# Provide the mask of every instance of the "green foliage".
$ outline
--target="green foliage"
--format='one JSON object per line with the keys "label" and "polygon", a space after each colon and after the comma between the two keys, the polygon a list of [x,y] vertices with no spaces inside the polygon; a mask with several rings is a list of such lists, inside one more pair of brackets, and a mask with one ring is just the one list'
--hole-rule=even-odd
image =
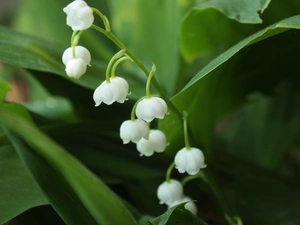
{"label": "green foliage", "polygon": [[207,225],[192,213],[190,211],[186,210],[184,206],[187,203],[183,203],[171,208],[162,215],[156,218],[149,221],[147,225],[170,225],[175,224],[182,225],[186,224],[203,225]]}
{"label": "green foliage", "polygon": [[[0,26],[0,57],[3,79],[10,80],[21,78],[29,87],[21,93],[30,97],[24,104],[8,103],[3,99],[9,90],[7,82],[0,79],[0,223],[17,224],[41,224],[38,218],[26,218],[24,211],[35,207],[47,213],[50,208],[38,206],[49,204],[66,224],[142,224],[210,224],[239,225],[235,219],[239,217],[244,225],[260,224],[269,225],[298,225],[300,221],[299,141],[300,129],[300,82],[299,78],[300,38],[300,3],[292,0],[283,1],[277,0],[205,0],[101,1],[86,1],[91,6],[97,8],[110,19],[112,31],[141,61],[146,68],[142,72],[135,63],[129,61],[118,67],[117,74],[128,80],[132,94],[125,104],[101,105],[95,109],[92,96],[95,89],[105,78],[105,70],[111,56],[120,49],[103,35],[92,30],[85,31],[80,40],[79,44],[88,48],[92,55],[92,67],[78,80],[71,79],[65,73],[61,58],[63,51],[70,46],[72,30],[65,25],[65,15],[61,9],[70,1],[53,1],[50,8],[48,1],[24,0],[12,19],[14,28]],[[187,110],[190,141],[192,146],[203,149],[207,166],[203,171],[201,179],[190,181],[184,187],[184,194],[196,200],[199,213],[198,217],[185,210],[183,203],[166,211],[167,206],[159,206],[156,192],[158,185],[164,181],[166,171],[177,151],[184,147],[182,118],[169,107],[170,114],[152,125],[164,131],[170,144],[165,153],[147,157],[140,157],[134,144],[123,145],[119,137],[119,125],[130,117],[130,112],[136,100],[145,95],[145,70],[150,69],[153,61],[157,67],[156,79],[166,96],[174,96],[170,99],[180,114]],[[182,181],[184,176],[174,170],[171,177]],[[101,19],[97,18],[94,23],[103,27]],[[51,99],[56,104],[47,104]],[[57,224],[62,222],[55,218]]]}
{"label": "green foliage", "polygon": [[271,1],[272,0],[230,0],[232,1],[213,0],[207,1],[203,0],[198,3],[200,9],[201,8],[214,8],[222,12],[228,16],[229,18],[234,19],[242,23],[262,23],[262,21],[259,14],[263,13],[266,8]]}
{"label": "green foliage", "polygon": [[30,174],[17,155],[14,150],[12,146],[8,145],[0,147],[0,174],[1,178],[0,183],[0,212],[1,210],[0,219],[0,223],[2,224],[12,219],[17,215],[32,207],[48,204],[48,202],[40,191],[32,178]]}
{"label": "green foliage", "polygon": [[[21,116],[14,113],[18,105],[6,107],[3,103],[0,111],[3,128],[11,139],[16,150],[23,161],[29,169],[51,204],[68,224],[95,224],[99,223],[110,224],[122,223],[125,224],[135,224],[135,222],[120,200],[105,185],[105,184],[83,166],[58,145],[39,131],[31,124],[27,122]],[[56,182],[61,183],[61,186],[56,186]],[[112,214],[119,215],[120,216],[112,216]],[[24,141],[18,138],[22,137]]]}

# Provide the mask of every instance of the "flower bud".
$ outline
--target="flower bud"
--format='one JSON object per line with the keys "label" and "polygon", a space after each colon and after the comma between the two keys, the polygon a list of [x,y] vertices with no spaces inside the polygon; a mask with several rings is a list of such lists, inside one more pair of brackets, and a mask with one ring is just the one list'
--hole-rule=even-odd
{"label": "flower bud", "polygon": [[71,27],[73,31],[78,30],[83,30],[87,29],[93,24],[94,18],[92,8],[87,5],[85,1],[81,0],[76,0],[66,6],[63,10],[67,15],[67,25]]}
{"label": "flower bud", "polygon": [[86,67],[87,67],[85,62],[80,58],[76,58],[69,60],[66,66],[66,68],[65,70],[67,75],[70,77],[77,79],[81,77],[86,71]]}
{"label": "flower bud", "polygon": [[146,122],[142,120],[138,119],[134,120],[127,120],[122,123],[120,129],[120,136],[123,141],[124,144],[126,144],[130,142],[131,141],[135,143],[138,143],[142,138],[147,139],[148,139],[149,135],[149,128]]}
{"label": "flower bud", "polygon": [[173,204],[169,205],[168,204],[168,208],[172,208],[172,207],[182,203],[187,202],[185,205],[185,209],[189,210],[191,212],[195,215],[197,215],[197,208],[195,203],[190,197],[186,196],[180,199],[175,201]]}
{"label": "flower bud", "polygon": [[183,195],[183,189],[182,185],[179,181],[172,179],[170,181],[166,181],[159,185],[157,192],[157,196],[160,201],[160,204],[165,204],[170,205],[177,201],[181,199]]}
{"label": "flower bud", "polygon": [[185,148],[184,148],[177,152],[177,153],[175,157],[175,165],[179,172],[182,173],[186,172],[190,175],[194,175],[198,173],[199,172],[201,168],[205,168],[206,166],[204,157],[203,153],[200,149],[196,148],[191,148],[189,149]]}
{"label": "flower bud", "polygon": [[161,98],[157,97],[151,97],[149,98],[145,98],[138,103],[136,110],[136,116],[140,119],[142,119],[146,121],[147,122],[151,122],[154,118],[158,118],[160,119],[164,118],[164,117],[168,110],[166,102]]}
{"label": "flower bud", "polygon": [[161,131],[159,130],[155,130],[151,129],[150,131],[148,140],[147,140],[143,138],[137,143],[137,149],[140,153],[140,156],[146,155],[144,156],[150,156],[154,154],[154,152],[158,152],[159,153],[164,151],[167,145],[167,142],[165,134]]}
{"label": "flower bud", "polygon": [[[91,58],[91,54],[90,53],[85,47],[79,46],[75,46],[75,52],[76,58],[80,58],[87,64],[85,65],[90,65]],[[72,47],[70,47],[64,51],[62,58],[62,60],[65,65],[67,64],[69,60],[73,59]]]}
{"label": "flower bud", "polygon": [[128,99],[127,98],[129,86],[126,80],[120,77],[116,77],[114,78],[110,78],[110,82],[104,81],[100,84],[94,92],[93,97],[93,98],[95,102],[95,106],[99,106],[102,102],[108,105],[110,105],[114,102],[124,103],[124,101]]}

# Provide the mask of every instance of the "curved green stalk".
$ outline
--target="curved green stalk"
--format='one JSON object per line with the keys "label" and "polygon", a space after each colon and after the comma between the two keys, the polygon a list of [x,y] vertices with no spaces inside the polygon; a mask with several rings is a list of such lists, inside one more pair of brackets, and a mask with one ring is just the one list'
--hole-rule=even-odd
{"label": "curved green stalk", "polygon": [[131,120],[134,121],[136,119],[135,114],[136,109],[139,102],[145,98],[146,97],[143,97],[139,99],[134,105],[131,112]]}
{"label": "curved green stalk", "polygon": [[107,67],[106,70],[106,82],[109,83],[110,83],[110,79],[111,69],[114,64],[116,60],[123,56],[125,54],[126,50],[123,49],[121,50],[114,55],[109,62]]}
{"label": "curved green stalk", "polygon": [[166,182],[170,182],[171,178],[171,174],[174,167],[175,167],[175,163],[173,162],[169,167],[166,174]]}
{"label": "curved green stalk", "polygon": [[[126,53],[136,64],[146,75],[148,78],[149,73],[150,73],[140,60],[117,38],[111,31],[108,32],[104,29],[95,25],[93,25],[90,27],[100,32],[106,36],[120,48],[126,50]],[[171,111],[175,114],[178,119],[182,121],[182,116],[181,114],[171,101],[169,99],[163,91],[157,81],[155,77],[152,78],[152,83],[153,85],[156,89],[160,96],[164,99]]]}
{"label": "curved green stalk", "polygon": [[185,146],[187,150],[190,150],[191,148],[189,142],[188,131],[187,118],[188,114],[185,110],[183,113],[184,130],[184,136]]}
{"label": "curved green stalk", "polygon": [[129,56],[125,56],[123,57],[118,59],[114,64],[111,71],[111,77],[114,78],[115,78],[116,74],[115,76],[116,72],[116,69],[119,64],[124,61],[130,59],[130,57]]}
{"label": "curved green stalk", "polygon": [[155,76],[156,68],[155,64],[153,62],[152,70],[151,70],[149,75],[148,76],[146,87],[146,97],[149,98],[151,97],[150,87],[152,78]]}
{"label": "curved green stalk", "polygon": [[195,175],[191,175],[184,178],[181,182],[182,186],[183,186],[188,182],[192,180],[198,179],[202,179],[203,181],[208,182],[206,179],[206,178],[202,171],[199,172],[199,173]]}

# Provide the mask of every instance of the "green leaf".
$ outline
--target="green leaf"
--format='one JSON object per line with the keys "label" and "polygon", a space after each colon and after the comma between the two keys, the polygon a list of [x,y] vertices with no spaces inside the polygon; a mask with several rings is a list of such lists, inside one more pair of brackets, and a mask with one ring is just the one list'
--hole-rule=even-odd
{"label": "green leaf", "polygon": [[[180,111],[186,110],[189,113],[188,122],[191,128],[192,144],[205,149],[205,153],[209,161],[213,155],[213,149],[216,125],[219,120],[236,108],[244,101],[244,96],[254,90],[261,89],[268,90],[267,88],[272,89],[277,82],[284,79],[290,79],[292,83],[297,84],[298,70],[297,66],[298,57],[290,52],[296,53],[299,46],[299,32],[295,30],[287,32],[283,32],[292,29],[300,29],[300,16],[296,16],[280,22],[254,34],[240,42],[225,52],[215,59],[194,76],[181,92],[180,92],[171,100]],[[173,154],[179,150],[177,146],[184,146],[182,133],[173,127],[182,127],[181,123],[172,113],[160,122],[160,126],[168,136],[170,143],[168,152]],[[285,42],[285,48],[273,48]],[[260,82],[256,81],[261,78]]]}
{"label": "green leaf", "polygon": [[228,17],[232,19],[234,19],[242,23],[262,23],[259,13],[262,14],[263,12],[268,6],[271,1],[272,0],[210,0],[208,1],[204,0],[200,0],[198,4],[199,9],[208,8],[214,8],[222,12]]}
{"label": "green leaf", "polygon": [[[135,0],[125,1],[120,0],[116,1],[108,1],[112,14],[110,19],[112,22],[112,26],[116,33],[116,34],[128,48],[132,50],[143,63],[150,69],[153,61],[156,65],[157,69],[156,78],[168,94],[173,94],[176,83],[176,78],[179,71],[179,56],[178,41],[180,18],[180,6],[178,1],[168,0],[160,1],[162,0],[142,1]],[[139,72],[138,76],[143,78],[146,76]]]}
{"label": "green leaf", "polygon": [[[294,180],[289,180],[282,178],[277,175],[258,169],[247,167],[246,164],[241,164],[242,160],[237,160],[237,163],[233,162],[234,174],[227,185],[222,185],[226,191],[227,196],[226,196],[235,212],[242,218],[243,224],[257,224],[272,225],[276,224],[285,225],[294,225],[300,223],[300,217],[299,213],[300,209],[300,191],[299,180],[293,179]],[[229,183],[230,190],[227,188]]]}
{"label": "green leaf", "polygon": [[224,149],[237,157],[269,169],[278,170],[285,159],[286,154],[291,150],[300,132],[300,104],[296,104],[300,102],[300,94],[294,91],[291,83],[282,83],[275,94],[275,96],[265,96],[256,92],[249,97],[249,101],[236,114],[233,119],[232,119],[226,123],[230,123],[218,134],[224,138]]}
{"label": "green leaf", "polygon": [[1,212],[0,217],[0,224],[4,223],[15,217],[25,211],[33,207],[42,205],[49,204],[33,179],[31,175],[23,164],[14,150],[12,146],[1,146],[0,149],[0,209]]}
{"label": "green leaf", "polygon": [[202,221],[202,220],[186,209],[185,208],[185,204],[187,203],[183,203],[171,208],[168,210],[162,215],[156,218],[152,219],[147,223],[150,225],[171,225],[175,224],[182,225],[186,224],[193,225],[208,225]]}
{"label": "green leaf", "polygon": [[186,61],[190,63],[197,57],[210,57],[214,55],[219,54],[235,44],[239,41],[256,31],[253,26],[241,24],[234,20],[228,19],[224,14],[219,11],[212,8],[203,8],[191,10],[187,16],[183,20],[181,25],[180,36],[180,49],[183,56]]}
{"label": "green leaf", "polygon": [[[32,174],[50,203],[64,220],[68,224],[122,224],[131,225],[137,223],[118,197],[98,178],[61,147],[36,128],[32,123],[25,119],[27,114],[23,115],[17,108],[24,108],[17,104],[2,104],[0,106],[0,120],[2,125],[22,160]],[[1,87],[6,88],[8,86],[1,82]]]}

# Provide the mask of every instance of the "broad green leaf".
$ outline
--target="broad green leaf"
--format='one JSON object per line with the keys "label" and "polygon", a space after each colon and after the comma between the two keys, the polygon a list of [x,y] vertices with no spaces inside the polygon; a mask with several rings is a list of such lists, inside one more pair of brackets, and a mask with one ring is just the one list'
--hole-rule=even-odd
{"label": "broad green leaf", "polygon": [[40,190],[30,174],[19,158],[12,146],[6,145],[8,146],[1,146],[0,149],[0,210],[0,224],[4,223],[15,217],[25,211],[33,207],[48,204],[48,202]]}
{"label": "broad green leaf", "polygon": [[198,8],[214,8],[222,12],[228,17],[232,19],[234,19],[242,23],[261,23],[262,21],[259,14],[262,14],[267,7],[271,0],[208,0],[210,1],[203,0],[199,0],[201,1],[197,4]]}
{"label": "broad green leaf", "polygon": [[[99,144],[97,148],[92,149],[84,146],[80,146],[79,142],[76,146],[70,145],[72,148],[72,153],[84,163],[94,170],[100,173],[121,179],[125,181],[132,180],[145,180],[149,179],[160,178],[165,171],[161,168],[157,168],[159,165],[155,168],[150,164],[148,163],[147,159],[141,158],[138,153],[138,152],[131,148],[126,148],[122,146],[119,140],[120,144],[114,144],[115,140],[106,141],[101,138],[97,143]],[[111,162],[108,165],[107,162]],[[139,171],[138,173],[135,171]]]}
{"label": "broad green leaf", "polygon": [[186,61],[190,63],[197,57],[209,57],[223,52],[236,43],[256,31],[253,26],[241,24],[234,20],[228,19],[224,14],[219,11],[212,8],[203,8],[195,10],[191,10],[187,16],[183,20],[181,25],[180,36],[180,49],[183,56]]}
{"label": "broad green leaf", "polygon": [[[244,10],[252,10],[245,2],[255,5],[259,2],[254,0],[247,1],[243,0],[231,1],[226,0],[216,1],[212,0],[196,4],[199,6],[192,9],[184,18],[181,25],[180,38],[180,49],[182,54],[186,61],[190,63],[198,56],[198,60],[210,59],[214,56],[223,52],[236,43],[268,25],[272,24],[289,17],[294,16],[299,14],[300,6],[300,2],[292,0],[280,1],[282,0],[272,0],[267,10],[263,13],[262,18],[265,25],[259,25],[241,24],[236,20],[227,18],[226,16],[231,10],[223,11],[219,8],[225,5],[230,5],[241,13],[245,13]],[[261,7],[269,1],[260,1]],[[256,11],[254,10],[252,15],[257,15],[257,19],[259,19]],[[238,4],[242,4],[244,7],[238,7]],[[209,5],[220,5],[214,7]]]}
{"label": "broad green leaf", "polygon": [[[178,41],[180,18],[180,6],[178,1],[170,0],[159,0],[145,1],[133,0],[127,1],[119,0],[108,1],[112,14],[111,19],[113,32],[114,30],[117,36],[126,44],[149,69],[153,61],[156,64],[157,68],[156,78],[161,85],[169,94],[173,93],[176,85],[177,77],[179,70],[179,56]],[[140,77],[144,78],[145,74],[139,73]]]}
{"label": "broad green leaf", "polygon": [[[116,224],[120,223],[127,224],[137,224],[118,197],[108,188],[94,175],[81,164],[77,160],[67,153],[43,134],[19,117],[15,117],[9,114],[7,110],[1,110],[1,120],[11,129],[23,138],[31,147],[27,147],[21,140],[8,131],[7,132],[19,154],[39,184],[44,193],[48,198],[50,202],[67,224],[80,224],[84,223],[93,224]],[[47,174],[47,180],[40,176]],[[15,129],[17,123],[19,129]],[[53,180],[55,180],[55,187],[53,185]],[[35,137],[34,141],[31,137]]]}
{"label": "broad green leaf", "polygon": [[[254,34],[240,42],[225,52],[215,59],[194,76],[181,92],[176,95],[172,100],[175,105],[181,111],[185,110],[189,112],[188,122],[190,126],[193,144],[204,149],[209,161],[212,156],[212,150],[214,142],[215,131],[217,122],[227,114],[239,106],[243,101],[245,95],[253,90],[264,88],[272,89],[275,83],[285,78],[283,74],[288,74],[287,79],[291,79],[296,84],[298,70],[297,66],[298,57],[290,52],[297,53],[299,34],[297,30],[286,32],[287,30],[300,28],[300,16],[296,16],[280,22]],[[169,153],[174,153],[178,151],[178,146],[183,146],[183,138],[181,130],[181,123],[171,112],[160,124],[162,128],[168,136],[170,143]],[[276,48],[273,46],[278,46],[285,42],[285,48]],[[178,129],[174,129],[175,125]],[[276,53],[269,54],[275,51]]]}
{"label": "broad green leaf", "polygon": [[257,93],[249,97],[249,101],[236,114],[236,116],[228,121],[229,124],[218,134],[224,138],[224,149],[233,155],[264,167],[270,169],[278,170],[281,166],[285,158],[287,151],[293,148],[295,142],[300,133],[300,105],[298,104],[300,101],[300,94],[296,92],[291,84],[283,83],[280,86],[274,96],[267,96]]}
{"label": "broad green leaf", "polygon": [[148,225],[167,225],[180,224],[199,225],[207,225],[202,220],[189,211],[185,209],[184,205],[187,203],[183,203],[178,205],[171,208],[162,215],[156,218],[152,219],[148,222]]}
{"label": "broad green leaf", "polygon": [[[227,198],[235,212],[242,218],[243,224],[258,224],[271,225],[275,224],[286,225],[295,225],[300,223],[300,217],[299,213],[300,209],[300,187],[299,180],[293,179],[294,180],[289,180],[262,170],[251,167],[247,167],[246,164],[242,165],[242,161],[237,160],[236,162],[232,162],[235,173],[228,184],[222,186],[225,190]],[[229,185],[231,189],[227,189]]]}
{"label": "broad green leaf", "polygon": [[[136,222],[118,197],[98,178],[61,147],[41,132],[31,123],[23,118],[22,113],[17,109],[18,104],[2,104],[0,106],[0,117],[1,123],[6,133],[9,137],[22,160],[28,168],[37,182],[50,203],[64,220],[68,224],[136,224]],[[5,84],[0,86],[6,88]]]}

